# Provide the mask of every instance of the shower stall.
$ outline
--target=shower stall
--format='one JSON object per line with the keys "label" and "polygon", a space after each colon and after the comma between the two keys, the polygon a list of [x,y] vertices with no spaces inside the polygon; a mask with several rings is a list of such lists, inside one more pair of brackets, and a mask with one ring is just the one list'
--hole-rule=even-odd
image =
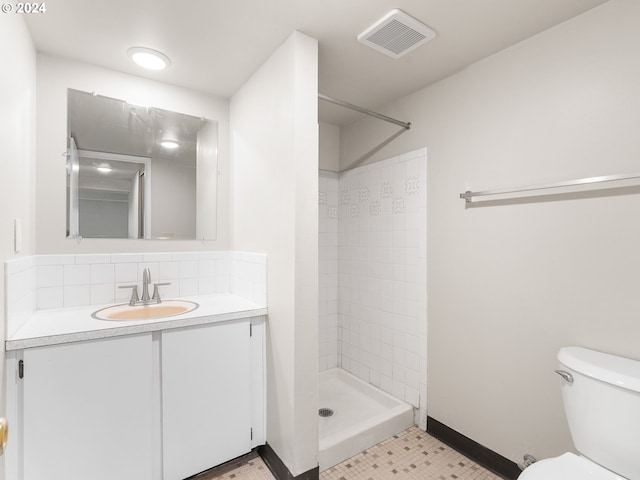
{"label": "shower stall", "polygon": [[427,324],[426,279],[426,149],[421,149],[339,173],[319,171],[319,311],[320,469],[325,469],[415,424],[426,429],[426,346]]}

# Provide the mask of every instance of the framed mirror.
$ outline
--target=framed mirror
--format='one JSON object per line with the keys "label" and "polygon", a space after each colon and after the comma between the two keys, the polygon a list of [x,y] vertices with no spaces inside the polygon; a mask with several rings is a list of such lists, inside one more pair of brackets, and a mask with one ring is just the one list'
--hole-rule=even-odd
{"label": "framed mirror", "polygon": [[132,104],[125,101],[68,88],[67,215],[67,238],[185,239],[214,240],[216,236],[217,157],[217,122],[200,117]]}

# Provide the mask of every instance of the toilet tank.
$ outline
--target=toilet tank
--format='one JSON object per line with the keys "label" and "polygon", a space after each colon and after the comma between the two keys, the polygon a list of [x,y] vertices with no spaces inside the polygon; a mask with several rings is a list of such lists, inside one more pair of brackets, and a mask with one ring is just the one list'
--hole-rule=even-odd
{"label": "toilet tank", "polygon": [[559,352],[560,371],[571,373],[574,382],[563,378],[561,389],[567,418],[573,441],[577,450],[586,457],[623,477],[633,480],[640,480],[640,361],[624,358],[579,347],[564,347]]}

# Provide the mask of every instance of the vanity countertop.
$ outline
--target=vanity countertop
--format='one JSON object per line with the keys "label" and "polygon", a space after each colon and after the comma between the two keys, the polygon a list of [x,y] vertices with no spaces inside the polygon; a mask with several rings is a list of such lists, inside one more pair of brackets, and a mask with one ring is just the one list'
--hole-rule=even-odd
{"label": "vanity countertop", "polygon": [[189,312],[159,319],[121,321],[96,319],[91,316],[93,312],[110,305],[96,305],[84,307],[43,310],[35,312],[15,334],[4,343],[7,351],[51,345],[157,331],[168,329],[228,321],[244,318],[267,315],[267,308],[236,295],[230,294],[217,294],[178,298],[198,303],[199,307]]}

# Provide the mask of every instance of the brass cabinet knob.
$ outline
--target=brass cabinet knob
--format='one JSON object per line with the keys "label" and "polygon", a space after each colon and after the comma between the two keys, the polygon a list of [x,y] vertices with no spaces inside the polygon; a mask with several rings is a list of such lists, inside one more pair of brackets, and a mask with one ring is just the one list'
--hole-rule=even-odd
{"label": "brass cabinet knob", "polygon": [[8,438],[8,424],[6,418],[2,417],[1,419],[0,417],[0,457],[4,453]]}

